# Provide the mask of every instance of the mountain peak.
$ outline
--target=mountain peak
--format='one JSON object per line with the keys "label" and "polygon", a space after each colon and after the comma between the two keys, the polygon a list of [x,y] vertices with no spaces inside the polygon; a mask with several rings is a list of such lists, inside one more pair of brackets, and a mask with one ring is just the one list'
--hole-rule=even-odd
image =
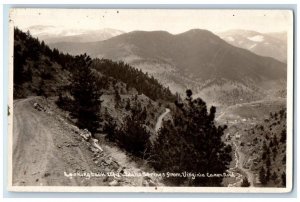
{"label": "mountain peak", "polygon": [[180,34],[176,35],[177,37],[183,40],[191,40],[195,41],[195,40],[199,41],[200,40],[202,42],[209,41],[213,43],[221,43],[223,41],[220,37],[216,35],[212,32],[208,30],[202,29],[191,29],[191,30],[184,32]]}
{"label": "mountain peak", "polygon": [[149,31],[136,30],[131,32],[130,32],[127,34],[134,35],[171,35],[169,32],[161,30]]}
{"label": "mountain peak", "polygon": [[209,34],[207,33],[213,34],[211,31],[203,29],[199,29],[195,28],[196,29],[191,29],[185,32],[184,32],[180,34],[194,34],[205,33]]}

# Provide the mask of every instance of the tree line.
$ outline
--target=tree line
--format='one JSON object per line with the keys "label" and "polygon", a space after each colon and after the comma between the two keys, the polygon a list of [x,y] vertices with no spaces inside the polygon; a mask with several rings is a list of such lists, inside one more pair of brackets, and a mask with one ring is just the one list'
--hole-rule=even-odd
{"label": "tree line", "polygon": [[139,93],[143,93],[148,97],[155,101],[159,99],[173,102],[176,99],[169,89],[161,85],[153,76],[149,76],[148,73],[144,73],[140,70],[133,67],[121,61],[117,62],[113,62],[112,60],[106,59],[95,59],[93,62],[93,68],[94,68],[105,75],[112,77],[127,84],[126,88],[129,90],[129,88],[135,88]]}

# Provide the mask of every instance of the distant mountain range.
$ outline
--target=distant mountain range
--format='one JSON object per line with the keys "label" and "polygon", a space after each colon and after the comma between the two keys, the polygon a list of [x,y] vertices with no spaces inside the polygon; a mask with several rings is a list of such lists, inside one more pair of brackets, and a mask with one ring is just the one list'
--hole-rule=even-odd
{"label": "distant mountain range", "polygon": [[249,50],[259,55],[272,57],[283,62],[287,62],[287,34],[283,32],[277,33],[261,33],[253,31],[245,30],[232,30],[218,34],[220,37],[232,45]]}
{"label": "distant mountain range", "polygon": [[[131,65],[151,74],[163,84],[169,86],[172,91],[182,93],[189,87],[197,94],[194,96],[200,96],[212,104],[217,105],[222,105],[235,104],[241,102],[251,101],[263,98],[269,95],[277,95],[279,89],[285,89],[286,75],[286,64],[270,57],[265,57],[255,54],[248,50],[236,47],[229,44],[218,36],[207,30],[194,29],[183,33],[175,35],[162,31],[154,31],[150,32],[140,31],[136,31],[119,35],[103,41],[95,42],[61,42],[49,44],[53,48],[57,48],[62,51],[74,54],[86,53],[94,57],[125,61]],[[259,41],[258,35],[252,39]]]}
{"label": "distant mountain range", "polygon": [[124,33],[123,31],[108,28],[95,30],[78,30],[74,29],[70,30],[70,29],[63,30],[56,28],[58,27],[50,26],[44,26],[38,25],[36,26],[32,26],[28,28],[28,29],[33,36],[37,37],[41,40],[44,40],[47,44],[62,42],[92,42],[105,40]]}

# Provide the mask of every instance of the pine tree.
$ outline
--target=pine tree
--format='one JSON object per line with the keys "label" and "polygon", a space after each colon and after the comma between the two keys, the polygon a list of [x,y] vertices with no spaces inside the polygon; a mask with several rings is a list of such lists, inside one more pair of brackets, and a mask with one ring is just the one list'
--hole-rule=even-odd
{"label": "pine tree", "polygon": [[247,177],[243,178],[243,180],[241,186],[242,187],[248,187],[252,184],[250,184]]}
{"label": "pine tree", "polygon": [[262,167],[259,173],[259,177],[261,184],[265,185],[267,182],[266,177],[266,173],[264,168]]}
{"label": "pine tree", "polygon": [[266,161],[266,165],[267,169],[269,169],[271,164],[270,154],[269,156],[268,154]]}
{"label": "pine tree", "polygon": [[281,133],[280,141],[281,143],[285,143],[287,138],[286,134],[286,130],[284,128]]}
{"label": "pine tree", "polygon": [[107,134],[106,138],[110,141],[115,141],[117,137],[118,133],[117,135],[117,125],[116,123],[111,116],[108,115],[108,117],[106,117],[106,120],[107,122],[104,127],[104,132],[108,133]]}
{"label": "pine tree", "polygon": [[263,151],[262,158],[264,161],[267,157],[268,149],[265,139],[263,142]]}
{"label": "pine tree", "polygon": [[271,177],[270,168],[267,167],[266,178],[265,176],[266,182],[270,182],[269,181]]}
{"label": "pine tree", "polygon": [[121,98],[119,91],[116,86],[115,88],[115,104],[116,108],[120,106]]}
{"label": "pine tree", "polygon": [[130,99],[128,97],[125,108],[127,111],[130,111],[131,108],[130,103]]}
{"label": "pine tree", "polygon": [[45,85],[44,80],[41,80],[38,87],[37,91],[37,95],[40,96],[46,96],[45,90],[43,89],[45,89]]}
{"label": "pine tree", "polygon": [[[185,102],[181,105],[177,105],[177,109],[173,112],[174,116],[173,121],[164,122],[163,126],[160,131],[157,139],[154,144],[152,154],[152,165],[158,170],[173,172],[184,172],[182,171],[201,173],[225,173],[231,160],[231,148],[228,144],[227,146],[222,142],[221,138],[227,126],[216,126],[214,122],[216,108],[213,106],[208,114],[206,104],[202,99],[198,98],[194,100],[192,98],[192,91],[187,89],[187,97]],[[192,183],[197,186],[220,186],[223,178],[196,178]],[[184,183],[180,179],[178,183]]]}
{"label": "pine tree", "polygon": [[90,67],[91,63],[91,58],[85,54],[84,55],[76,56],[73,63],[73,68],[71,82],[70,90],[72,95],[74,99],[72,114],[77,120],[77,126],[80,128],[86,128],[93,133],[96,132],[100,124],[100,117],[99,115],[101,106],[101,102],[100,98],[102,94],[100,91],[100,87],[96,85],[98,77],[94,74]]}
{"label": "pine tree", "polygon": [[135,107],[131,110],[132,114],[128,116],[127,116],[124,124],[121,129],[117,132],[119,134],[116,138],[120,146],[124,148],[129,152],[133,154],[138,157],[145,157],[145,151],[149,150],[149,149],[151,145],[149,138],[150,138],[150,134],[145,127],[145,116],[143,111],[139,107]]}

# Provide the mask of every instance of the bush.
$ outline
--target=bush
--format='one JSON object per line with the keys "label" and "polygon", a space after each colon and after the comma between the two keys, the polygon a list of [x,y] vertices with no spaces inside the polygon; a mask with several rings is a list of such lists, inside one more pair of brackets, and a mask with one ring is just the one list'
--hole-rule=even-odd
{"label": "bush", "polygon": [[116,141],[118,133],[117,129],[117,125],[115,121],[114,121],[112,117],[109,117],[107,120],[107,122],[104,127],[103,131],[108,134],[107,135],[106,138],[110,141]]}
{"label": "bush", "polygon": [[119,145],[131,153],[138,157],[147,157],[146,153],[145,155],[146,150],[150,147],[150,143],[149,139],[150,137],[150,133],[148,132],[143,124],[136,120],[132,117],[127,117],[125,125],[119,132],[117,138]]}
{"label": "bush", "polygon": [[145,121],[147,116],[145,110],[142,110],[140,104],[135,105],[137,106],[131,108],[131,114],[126,117],[123,125],[118,129],[116,124],[110,116],[107,123],[104,128],[104,130],[107,134],[108,140],[116,142],[119,146],[137,157],[141,157],[145,158],[148,156],[148,152],[151,145],[149,138],[150,138],[150,134],[147,130],[145,126]]}

